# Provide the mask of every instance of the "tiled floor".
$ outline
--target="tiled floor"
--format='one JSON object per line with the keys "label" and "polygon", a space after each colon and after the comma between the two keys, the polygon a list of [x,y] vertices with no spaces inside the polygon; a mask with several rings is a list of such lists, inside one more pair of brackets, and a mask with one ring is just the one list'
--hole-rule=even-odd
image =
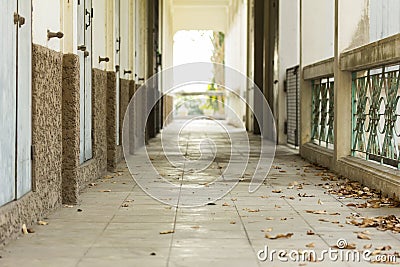
{"label": "tiled floor", "polygon": [[[170,190],[163,202],[175,202],[176,208],[152,199],[135,183],[125,165],[120,163],[117,171],[102,178],[84,192],[80,206],[63,207],[44,220],[50,223],[44,226],[38,225],[34,226],[35,233],[22,236],[0,251],[0,266],[165,266],[305,266],[321,265],[326,266],[363,266],[370,263],[360,262],[331,261],[328,257],[323,261],[317,263],[308,261],[296,262],[281,262],[275,253],[274,262],[258,260],[257,255],[267,245],[269,251],[282,249],[295,251],[313,249],[318,253],[335,245],[338,239],[344,239],[349,243],[355,243],[358,250],[363,250],[363,245],[372,244],[372,249],[379,246],[391,245],[390,254],[400,249],[400,235],[368,228],[370,240],[358,240],[356,232],[365,230],[346,223],[347,218],[356,212],[361,216],[371,216],[391,214],[400,215],[399,208],[359,209],[346,206],[346,203],[361,201],[353,199],[339,199],[334,195],[327,194],[325,189],[321,187],[321,169],[310,166],[296,155],[294,150],[279,146],[274,162],[265,184],[252,194],[248,192],[249,179],[255,167],[256,152],[259,142],[258,137],[250,136],[251,151],[249,164],[241,180],[234,189],[214,204],[188,208],[181,205],[199,204],[208,191],[211,201],[216,193],[206,189],[212,188],[212,183],[224,170],[229,162],[230,144],[226,133],[221,133],[218,127],[206,120],[181,133],[181,150],[190,160],[201,156],[197,149],[201,138],[214,139],[217,155],[216,160],[200,174],[183,166],[172,167],[161,152],[160,136],[150,141],[148,151],[155,167],[168,181],[181,187],[204,188],[196,197],[182,196],[182,189],[176,197]],[[159,184],[157,177],[146,177],[146,170],[139,157],[130,158],[135,176],[152,181],[143,187],[154,185],[156,195],[167,189]],[[290,238],[273,240],[266,238],[264,230],[271,235],[294,233]],[[305,210],[326,210],[328,214],[310,214]],[[173,136],[166,136],[165,146]],[[225,125],[231,133],[238,131]],[[311,242],[316,246],[310,248],[305,247]],[[307,235],[309,229],[316,234]],[[172,127],[178,127],[180,122],[176,122]],[[176,152],[169,152],[173,159]],[[241,162],[230,162],[235,166]]]}

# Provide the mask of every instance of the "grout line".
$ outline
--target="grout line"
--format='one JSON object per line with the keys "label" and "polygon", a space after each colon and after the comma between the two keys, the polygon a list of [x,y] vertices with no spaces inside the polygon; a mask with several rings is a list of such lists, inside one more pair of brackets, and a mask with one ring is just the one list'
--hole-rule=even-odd
{"label": "grout line", "polygon": [[[100,237],[105,231],[108,227],[113,219],[115,218],[115,213],[106,224],[102,230],[91,244],[86,250],[84,253],[79,259],[75,266],[78,266],[84,258],[93,247],[94,244],[98,241]],[[117,212],[120,208],[122,203],[124,203],[130,196],[130,195],[136,187],[137,185],[137,184],[134,180],[134,184],[133,186],[130,190],[126,192],[127,194],[127,195],[123,200],[122,202],[116,210]],[[129,171],[128,169],[129,176],[130,175],[131,175]],[[95,179],[97,180],[101,179],[100,177],[99,179]],[[109,173],[111,172],[106,172]]]}
{"label": "grout line", "polygon": [[[185,171],[185,165],[186,161],[185,159],[182,171],[180,186],[180,188],[177,202],[176,207],[174,220],[173,225],[173,231],[169,248],[169,250],[166,265],[166,267],[170,266],[169,265],[171,254],[174,238],[176,226],[177,216],[179,208],[180,199],[184,176]],[[187,156],[188,146],[188,141],[186,142],[186,147],[185,156]],[[190,139],[191,138],[187,139],[188,140]]]}

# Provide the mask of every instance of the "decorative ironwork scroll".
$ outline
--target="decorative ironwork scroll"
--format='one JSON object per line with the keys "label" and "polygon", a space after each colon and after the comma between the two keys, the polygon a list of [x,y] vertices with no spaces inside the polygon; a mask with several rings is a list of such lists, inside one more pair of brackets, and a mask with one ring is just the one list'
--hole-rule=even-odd
{"label": "decorative ironwork scroll", "polygon": [[400,168],[400,160],[399,156],[400,142],[400,108],[399,104],[400,94],[400,65],[378,68],[353,73],[352,92],[352,109],[353,113],[352,130],[352,152],[353,156],[362,157],[366,159],[397,168]]}
{"label": "decorative ironwork scroll", "polygon": [[312,81],[312,141],[316,144],[329,148],[333,148],[334,142],[334,79],[330,77]]}

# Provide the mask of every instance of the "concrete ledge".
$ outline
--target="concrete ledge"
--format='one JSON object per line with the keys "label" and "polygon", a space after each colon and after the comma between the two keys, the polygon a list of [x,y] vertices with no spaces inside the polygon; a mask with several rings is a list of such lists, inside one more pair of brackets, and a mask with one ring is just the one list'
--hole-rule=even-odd
{"label": "concrete ledge", "polygon": [[303,78],[304,80],[308,80],[325,77],[334,75],[334,59],[333,57],[328,59],[303,67]]}
{"label": "concrete ledge", "polygon": [[399,199],[400,193],[400,171],[358,158],[349,156],[340,159],[337,163],[336,168],[337,173],[354,180],[358,181],[363,184],[372,188],[379,190],[383,195]]}
{"label": "concrete ledge", "polygon": [[369,68],[378,67],[384,65],[388,65],[400,62],[400,34],[397,34],[369,44],[368,44],[346,52],[342,53],[340,57],[340,67],[342,71],[355,71]]}
{"label": "concrete ledge", "polygon": [[333,169],[334,165],[334,161],[333,150],[328,149],[317,145],[312,143],[307,143],[302,146],[300,151],[301,157],[302,157],[307,160],[318,165],[331,169]]}

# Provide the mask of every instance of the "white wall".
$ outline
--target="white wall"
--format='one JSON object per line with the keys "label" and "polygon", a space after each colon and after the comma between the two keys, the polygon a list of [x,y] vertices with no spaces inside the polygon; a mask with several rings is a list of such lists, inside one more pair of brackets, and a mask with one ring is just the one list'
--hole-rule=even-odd
{"label": "white wall", "polygon": [[132,74],[125,74],[124,76],[124,70],[131,70],[129,64],[129,29],[130,31],[129,22],[129,0],[121,0],[120,17],[120,33],[121,39],[120,62],[120,72],[121,78],[127,79],[134,76],[130,75]]}
{"label": "white wall", "polygon": [[[334,13],[335,11],[334,0],[302,0],[302,67],[334,56]],[[352,16],[353,9],[346,12],[347,16]],[[350,1],[346,0],[346,2],[353,2],[353,0]]]}
{"label": "white wall", "polygon": [[32,3],[33,12],[32,15],[32,39],[33,43],[41,45],[57,51],[61,51],[61,41],[57,38],[53,38],[50,40],[47,39],[47,30],[54,32],[61,31],[61,6],[62,0],[33,0]]}
{"label": "white wall", "polygon": [[[229,8],[228,17],[229,18],[225,38],[225,65],[234,69],[246,76],[247,68],[247,2],[242,0],[232,1],[232,2]],[[246,113],[246,103],[234,94],[227,91],[226,94],[226,106],[230,108],[225,108],[227,122],[239,127],[243,127],[243,119]],[[246,84],[238,82],[244,79],[238,79],[238,77],[229,77],[227,74],[225,78],[227,84],[234,84],[235,88],[229,88],[246,100]]]}
{"label": "white wall", "polygon": [[293,67],[299,64],[299,58],[300,38],[299,34],[300,26],[299,24],[300,0],[280,0],[279,5],[279,40],[278,49],[279,53],[278,64],[278,121],[277,125],[278,129],[278,140],[280,144],[285,144],[287,141],[287,137],[284,133],[284,123],[287,118],[286,94],[284,91],[284,81],[286,78],[286,69]]}
{"label": "white wall", "polygon": [[106,0],[95,0],[92,2],[94,11],[93,24],[93,30],[92,34],[93,38],[92,44],[93,64],[93,68],[96,68],[104,70],[106,69],[106,63],[102,62],[100,64],[98,60],[99,56],[104,57],[111,57],[106,52],[106,29],[105,25],[106,19]]}
{"label": "white wall", "polygon": [[174,33],[180,30],[212,30],[217,31],[226,32],[227,11],[225,7],[221,7],[215,6],[211,7],[205,6],[175,6],[173,10],[174,16],[174,23],[173,21]]}

